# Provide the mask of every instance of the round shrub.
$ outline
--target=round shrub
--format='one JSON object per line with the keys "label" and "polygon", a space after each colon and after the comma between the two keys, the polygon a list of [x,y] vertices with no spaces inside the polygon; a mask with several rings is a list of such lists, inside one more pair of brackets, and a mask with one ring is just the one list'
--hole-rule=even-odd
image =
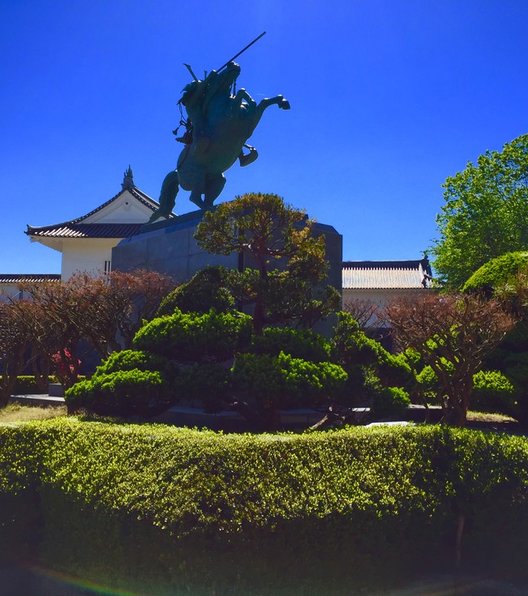
{"label": "round shrub", "polygon": [[131,416],[135,415],[146,416],[151,415],[163,410],[168,404],[165,394],[162,378],[160,373],[156,371],[143,371],[135,369],[96,375],[89,380],[81,381],[65,391],[65,401],[70,412],[85,409],[100,415],[119,416]]}
{"label": "round shrub", "polygon": [[96,369],[94,375],[109,374],[114,372],[137,369],[143,371],[159,371],[170,379],[174,375],[173,367],[169,360],[161,356],[140,350],[126,349],[128,350],[116,351],[109,355]]}
{"label": "round shrub", "polygon": [[515,388],[511,381],[500,371],[480,371],[473,376],[474,395],[471,405],[472,409],[488,412],[498,412],[513,416],[515,412]]}
{"label": "round shrub", "polygon": [[411,403],[409,395],[405,390],[399,387],[380,387],[375,392],[371,412],[372,416],[376,419],[396,418],[400,417]]}
{"label": "round shrub", "polygon": [[323,336],[311,330],[299,330],[287,327],[268,327],[263,330],[263,334],[258,336],[254,336],[252,340],[250,350],[255,353],[260,354],[266,354],[277,356],[281,351],[293,357],[315,362],[327,361],[329,358],[330,346]]}
{"label": "round shrub", "polygon": [[133,341],[134,348],[146,351],[182,362],[224,361],[232,357],[237,350],[247,345],[250,341],[252,325],[250,316],[239,312],[227,313],[219,313],[212,311],[203,314],[191,313],[184,313],[177,309],[173,314],[157,318],[145,324],[136,334]]}
{"label": "round shrub", "polygon": [[232,293],[226,285],[229,277],[229,271],[222,267],[207,267],[199,271],[187,282],[181,285],[167,295],[160,305],[157,316],[172,314],[176,309],[186,312],[208,313],[212,308],[218,312],[224,312],[233,310],[235,303]]}
{"label": "round shrub", "polygon": [[473,273],[471,277],[467,280],[462,289],[465,292],[482,292],[488,295],[492,294],[495,288],[507,282],[519,272],[528,268],[528,252],[522,251],[510,252],[490,260]]}
{"label": "round shrub", "polygon": [[341,391],[347,379],[347,375],[341,366],[328,362],[310,362],[281,352],[278,356],[254,354],[238,354],[232,369],[232,380],[234,392],[249,401],[255,402],[263,408],[287,408],[303,406],[313,406],[333,394]]}

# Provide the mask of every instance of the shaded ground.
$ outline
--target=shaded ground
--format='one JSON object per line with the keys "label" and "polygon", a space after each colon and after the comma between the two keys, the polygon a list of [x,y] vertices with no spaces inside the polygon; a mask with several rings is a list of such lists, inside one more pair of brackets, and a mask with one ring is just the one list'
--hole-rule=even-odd
{"label": "shaded ground", "polygon": [[[43,420],[68,414],[64,405],[52,405],[44,407],[36,406],[29,406],[17,403],[12,403],[0,410],[0,424],[10,424],[21,423],[33,420]],[[470,411],[468,414],[468,420],[467,427],[472,429],[485,431],[502,432],[510,434],[521,435],[528,434],[528,430],[517,422],[514,418],[501,414]]]}

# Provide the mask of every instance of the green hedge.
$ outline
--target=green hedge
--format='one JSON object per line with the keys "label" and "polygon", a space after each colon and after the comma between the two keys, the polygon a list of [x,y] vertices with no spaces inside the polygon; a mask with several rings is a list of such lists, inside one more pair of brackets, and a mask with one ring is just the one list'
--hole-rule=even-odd
{"label": "green hedge", "polygon": [[[46,394],[48,391],[48,386],[43,387],[39,387],[36,377],[33,375],[21,375],[17,377],[17,381],[14,390],[14,395],[35,394]],[[47,383],[57,382],[56,378],[53,376],[49,376]]]}
{"label": "green hedge", "polygon": [[[350,429],[324,433],[263,435],[231,435],[153,425],[137,426],[78,421],[73,417],[0,428],[0,493],[16,494],[26,487],[48,486],[85,504],[143,519],[179,535],[212,531],[230,534],[257,528],[273,529],[279,523],[295,521],[311,524],[315,520],[336,519],[355,530],[377,524],[396,523],[409,530],[420,531],[416,524],[444,522],[462,511],[481,532],[521,508],[520,525],[528,523],[528,439],[520,437],[501,436],[445,427]],[[494,519],[481,519],[489,505],[494,506]]]}
{"label": "green hedge", "polygon": [[15,427],[0,427],[0,540],[10,555],[18,542],[25,541],[31,557],[45,556],[44,566],[104,582],[119,575],[138,580],[134,587],[124,582],[115,586],[141,593],[158,593],[155,583],[164,578],[173,583],[172,590],[159,589],[159,593],[179,593],[186,586],[189,593],[217,593],[228,588],[246,594],[276,594],[288,587],[295,593],[328,593],[328,586],[340,586],[336,593],[369,593],[375,584],[405,569],[425,571],[424,558],[454,563],[454,543],[458,519],[464,515],[463,560],[491,573],[493,568],[524,571],[528,537],[528,439],[444,427],[356,428],[309,434],[230,435],[152,425],[114,425],[67,418],[31,423]]}

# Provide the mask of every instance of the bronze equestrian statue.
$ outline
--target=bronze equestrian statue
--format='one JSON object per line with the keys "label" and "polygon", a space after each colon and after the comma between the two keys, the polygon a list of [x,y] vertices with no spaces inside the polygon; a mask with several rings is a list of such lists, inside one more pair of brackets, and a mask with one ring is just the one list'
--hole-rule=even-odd
{"label": "bronze equestrian statue", "polygon": [[[226,182],[224,174],[238,159],[241,166],[250,165],[258,156],[257,150],[246,143],[261,119],[263,113],[270,105],[276,105],[282,109],[290,109],[290,103],[281,95],[264,99],[257,103],[244,88],[233,93],[234,85],[240,74],[240,66],[231,60],[218,71],[212,70],[202,81],[196,77],[190,67],[186,65],[195,79],[183,89],[183,94],[178,103],[185,108],[188,118],[181,120],[186,129],[184,134],[176,139],[185,144],[178,159],[176,170],[170,172],[163,181],[159,201],[161,207],[151,216],[151,222],[161,217],[169,217],[174,207],[176,195],[180,187],[191,192],[190,200],[203,210],[211,209],[215,200],[220,194]],[[243,154],[243,147],[249,149],[249,153]]]}

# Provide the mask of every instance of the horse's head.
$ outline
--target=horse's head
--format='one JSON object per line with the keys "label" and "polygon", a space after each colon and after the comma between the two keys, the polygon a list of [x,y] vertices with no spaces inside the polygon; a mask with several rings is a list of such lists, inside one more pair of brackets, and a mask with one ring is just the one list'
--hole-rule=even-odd
{"label": "horse's head", "polygon": [[240,66],[234,62],[229,62],[224,69],[219,72],[213,71],[207,76],[206,81],[210,92],[214,94],[219,93],[229,93],[232,86],[240,74]]}

